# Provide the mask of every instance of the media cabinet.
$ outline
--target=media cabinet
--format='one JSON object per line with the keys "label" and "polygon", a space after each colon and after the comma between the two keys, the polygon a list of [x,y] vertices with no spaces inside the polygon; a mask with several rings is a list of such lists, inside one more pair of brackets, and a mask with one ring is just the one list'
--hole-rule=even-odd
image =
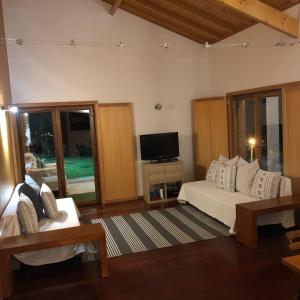
{"label": "media cabinet", "polygon": [[184,178],[183,165],[183,161],[175,161],[177,162],[156,163],[152,163],[144,162],[142,167],[143,171],[143,179],[144,201],[150,204],[153,203],[161,203],[176,200],[183,182]]}

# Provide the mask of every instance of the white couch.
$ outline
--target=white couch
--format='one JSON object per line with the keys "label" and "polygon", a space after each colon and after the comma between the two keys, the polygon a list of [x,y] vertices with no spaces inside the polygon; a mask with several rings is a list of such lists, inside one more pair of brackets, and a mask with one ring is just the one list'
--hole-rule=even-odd
{"label": "white couch", "polygon": [[[236,212],[236,204],[250,202],[260,200],[246,195],[239,192],[234,192],[232,193],[224,190],[217,187],[215,182],[203,180],[194,182],[184,183],[181,188],[178,200],[181,201],[187,202],[214,218],[220,221],[229,227],[229,231],[231,234],[235,234],[234,226],[235,228]],[[286,228],[295,226],[294,214],[293,210],[259,216],[258,221],[258,225],[276,224],[281,223]],[[281,177],[279,196],[288,196],[292,194],[291,184],[291,180],[285,177]]]}
{"label": "white couch", "polygon": [[[77,244],[66,246],[42,250],[23,253],[15,255],[17,259],[25,264],[34,266],[60,262],[72,258],[78,254],[86,251],[91,252],[96,252],[91,242],[86,244]],[[57,199],[57,204],[59,212],[59,215],[55,220],[46,218],[39,221],[39,231],[41,232],[66,228],[80,226],[79,216],[79,212],[72,198],[64,198],[60,199]],[[16,187],[9,203],[0,219],[1,226],[3,228],[1,238],[13,236],[17,236],[21,234],[21,229],[17,213],[17,207],[19,199],[19,194],[18,192],[21,184],[16,186]]]}

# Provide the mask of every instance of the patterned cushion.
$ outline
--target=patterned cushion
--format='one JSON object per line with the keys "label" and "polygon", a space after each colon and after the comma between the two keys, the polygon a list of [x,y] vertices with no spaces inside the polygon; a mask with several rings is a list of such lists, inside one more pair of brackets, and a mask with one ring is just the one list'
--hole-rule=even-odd
{"label": "patterned cushion", "polygon": [[217,175],[216,183],[218,187],[230,192],[234,192],[235,190],[236,178],[236,174],[237,168],[235,165],[229,166],[224,165],[219,168]]}
{"label": "patterned cushion", "polygon": [[54,219],[58,216],[58,211],[56,199],[53,193],[49,187],[45,184],[43,182],[41,189],[41,196],[44,209],[46,213],[49,218]]}
{"label": "patterned cushion", "polygon": [[36,184],[32,184],[32,185],[25,183],[23,183],[19,189],[19,195],[22,193],[28,197],[32,202],[35,208],[37,214],[38,220],[40,220],[45,217],[45,215],[43,209],[42,203],[40,195],[40,189],[38,185]]}
{"label": "patterned cushion", "polygon": [[34,233],[39,231],[37,214],[36,213],[34,206],[32,202],[25,194],[21,193],[20,197],[20,201],[18,203],[17,211],[20,222],[22,228],[25,233]]}
{"label": "patterned cushion", "polygon": [[217,161],[213,160],[211,163],[206,175],[206,180],[209,181],[214,181],[214,182],[216,181],[217,173],[219,169],[223,164]]}
{"label": "patterned cushion", "polygon": [[281,176],[281,172],[269,172],[261,170],[259,170],[256,175],[254,181],[251,191],[251,196],[256,198],[263,199],[268,199],[275,198],[278,196],[279,186]]}

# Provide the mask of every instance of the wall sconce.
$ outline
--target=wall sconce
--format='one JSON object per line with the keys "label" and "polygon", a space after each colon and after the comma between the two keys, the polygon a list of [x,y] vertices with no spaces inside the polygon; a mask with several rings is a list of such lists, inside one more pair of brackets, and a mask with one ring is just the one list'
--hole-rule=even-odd
{"label": "wall sconce", "polygon": [[155,107],[154,105],[155,110],[161,110],[162,108],[162,104],[158,103],[156,105],[155,103]]}
{"label": "wall sconce", "polygon": [[257,142],[255,138],[253,137],[252,137],[248,139],[248,143],[250,150],[250,157],[251,163],[254,159],[254,149],[255,147]]}

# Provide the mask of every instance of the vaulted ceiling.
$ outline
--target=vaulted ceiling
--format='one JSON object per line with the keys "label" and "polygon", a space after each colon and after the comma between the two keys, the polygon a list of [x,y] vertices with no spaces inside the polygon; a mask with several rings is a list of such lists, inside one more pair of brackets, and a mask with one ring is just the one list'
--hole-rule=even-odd
{"label": "vaulted ceiling", "polygon": [[[114,14],[118,8],[122,9],[137,16],[154,23],[195,41],[201,43],[209,42],[210,43],[215,43],[224,39],[257,23],[260,19],[244,13],[231,7],[233,1],[241,5],[244,0],[235,1],[197,0],[102,0],[112,4],[111,14]],[[261,2],[279,11],[282,11],[293,6],[299,2],[299,0],[262,0],[260,1],[252,0],[257,2]],[[281,26],[286,20],[286,15],[279,13],[281,19],[276,20],[278,26]],[[277,11],[273,10],[267,17],[271,17],[275,14],[277,17]],[[270,19],[266,19],[266,21],[261,23],[269,24]],[[259,14],[259,18],[261,15],[261,9],[258,7]],[[230,3],[230,5],[225,5],[222,2]]]}

